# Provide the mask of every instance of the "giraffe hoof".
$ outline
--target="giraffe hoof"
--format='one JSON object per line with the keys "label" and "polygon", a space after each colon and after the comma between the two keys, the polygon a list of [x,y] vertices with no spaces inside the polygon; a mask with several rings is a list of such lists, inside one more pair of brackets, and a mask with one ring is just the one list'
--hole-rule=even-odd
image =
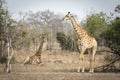
{"label": "giraffe hoof", "polygon": [[88,72],[93,73],[95,72],[90,70],[90,71]]}
{"label": "giraffe hoof", "polygon": [[80,71],[81,70],[77,70],[78,74]]}
{"label": "giraffe hoof", "polygon": [[10,69],[7,73],[11,73]]}
{"label": "giraffe hoof", "polygon": [[80,71],[83,73],[84,73],[84,70]]}
{"label": "giraffe hoof", "polygon": [[80,71],[83,73],[84,73],[84,71]]}

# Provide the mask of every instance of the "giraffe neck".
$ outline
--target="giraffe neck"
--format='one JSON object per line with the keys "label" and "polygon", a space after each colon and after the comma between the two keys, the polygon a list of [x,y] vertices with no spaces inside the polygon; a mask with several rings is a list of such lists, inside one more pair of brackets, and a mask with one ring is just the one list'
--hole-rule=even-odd
{"label": "giraffe neck", "polygon": [[40,44],[38,51],[36,53],[37,56],[41,56],[42,51],[43,47],[44,39],[43,39]]}
{"label": "giraffe neck", "polygon": [[77,34],[80,38],[84,37],[86,35],[86,31],[78,25],[78,24],[74,17],[71,17],[70,19],[74,29]]}

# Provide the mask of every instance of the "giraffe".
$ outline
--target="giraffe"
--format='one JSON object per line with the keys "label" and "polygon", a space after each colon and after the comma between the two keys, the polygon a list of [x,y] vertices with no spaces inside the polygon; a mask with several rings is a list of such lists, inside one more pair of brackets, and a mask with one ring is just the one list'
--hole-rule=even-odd
{"label": "giraffe", "polygon": [[[82,67],[82,69],[81,73],[82,72],[84,72],[84,67],[85,63],[84,58],[84,53],[87,49],[91,49],[92,53],[89,53],[90,63],[90,68],[89,72],[94,72],[94,65],[95,55],[97,48],[97,41],[95,40],[96,39],[88,35],[87,31],[85,30],[81,27],[80,26],[76,21],[73,15],[69,12],[68,13],[63,19],[64,20],[70,20],[73,26],[74,30],[76,33],[78,37],[78,47],[80,55],[79,59],[80,57],[79,65],[77,72],[80,72],[80,71],[81,67]],[[81,66],[80,65],[82,62],[82,65],[83,66]]]}
{"label": "giraffe", "polygon": [[38,51],[33,55],[29,57],[28,56],[24,62],[24,64],[29,64],[27,63],[32,64],[38,64],[42,63],[41,56],[43,50],[43,46],[45,41],[45,35],[42,35],[42,40],[39,47]]}

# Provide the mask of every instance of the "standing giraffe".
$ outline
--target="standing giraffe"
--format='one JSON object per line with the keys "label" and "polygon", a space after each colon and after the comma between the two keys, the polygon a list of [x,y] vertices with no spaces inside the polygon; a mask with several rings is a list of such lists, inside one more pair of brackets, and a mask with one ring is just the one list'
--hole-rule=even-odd
{"label": "standing giraffe", "polygon": [[39,46],[39,48],[37,52],[33,55],[27,58],[26,59],[24,62],[24,64],[29,64],[27,63],[32,64],[38,64],[42,63],[41,56],[43,50],[43,46],[45,41],[45,35],[42,35],[42,40]]}
{"label": "standing giraffe", "polygon": [[[88,35],[86,31],[81,27],[79,25],[76,21],[72,14],[69,12],[68,13],[63,19],[64,20],[70,20],[76,33],[78,37],[78,46],[80,47],[78,47],[80,51],[80,60],[79,65],[80,65],[81,62],[82,64],[82,72],[84,72],[84,67],[85,63],[84,58],[84,53],[86,50],[87,49],[91,49],[92,51],[92,53],[89,53],[90,61],[90,71],[88,72],[94,72],[94,65],[95,55],[97,48],[97,41],[95,40],[96,39]],[[81,68],[81,67],[79,66],[78,71],[79,73]]]}

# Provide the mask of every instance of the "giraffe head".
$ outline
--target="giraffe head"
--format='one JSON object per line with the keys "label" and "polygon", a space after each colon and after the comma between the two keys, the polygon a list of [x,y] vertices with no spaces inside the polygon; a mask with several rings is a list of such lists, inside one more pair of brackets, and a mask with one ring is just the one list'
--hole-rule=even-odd
{"label": "giraffe head", "polygon": [[42,34],[41,37],[42,40],[45,40],[46,36],[46,34]]}
{"label": "giraffe head", "polygon": [[71,16],[72,18],[73,16],[69,11],[67,15],[64,15],[66,16],[62,19],[65,20],[70,20]]}

